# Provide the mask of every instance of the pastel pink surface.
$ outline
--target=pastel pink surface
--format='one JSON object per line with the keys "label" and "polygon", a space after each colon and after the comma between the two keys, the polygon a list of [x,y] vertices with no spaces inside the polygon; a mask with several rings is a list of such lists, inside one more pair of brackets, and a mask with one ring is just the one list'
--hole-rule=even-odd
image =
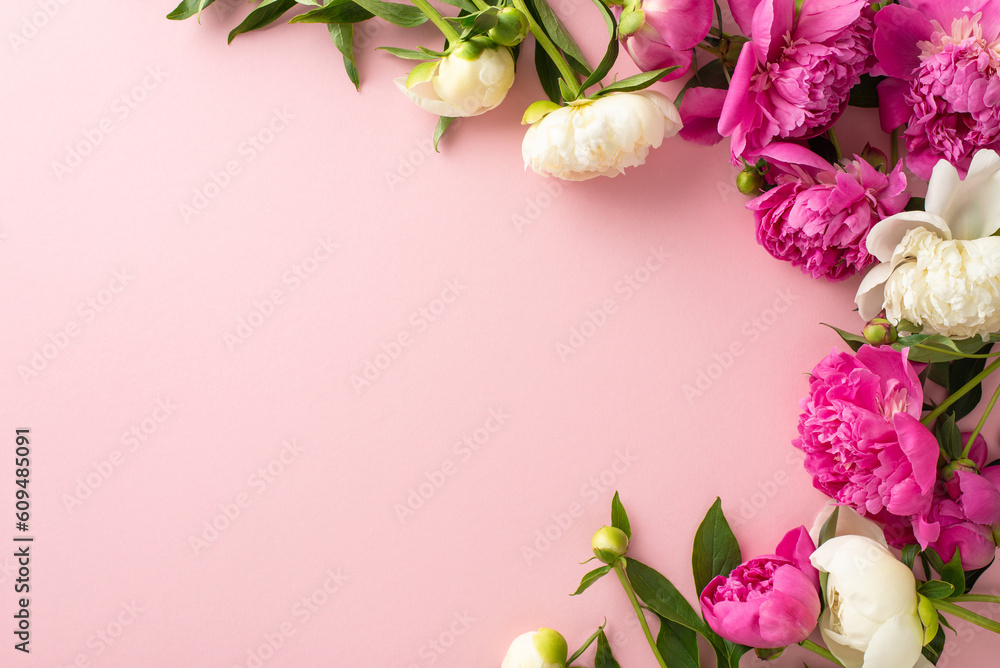
{"label": "pastel pink surface", "polygon": [[[353,93],[324,26],[286,26],[224,42],[238,15],[219,2],[197,22],[166,22],[167,6],[117,4],[112,11],[67,0],[21,45],[9,41],[42,11],[35,1],[14,0],[0,10],[5,38],[3,198],[0,202],[0,356],[3,456],[0,514],[13,522],[13,430],[30,427],[32,438],[32,654],[0,646],[0,666],[247,666],[271,642],[265,666],[497,666],[514,636],[543,625],[559,628],[577,647],[606,616],[618,659],[635,668],[655,666],[624,596],[611,579],[572,599],[593,531],[606,522],[615,488],[632,512],[635,556],[667,573],[693,602],[689,547],[699,519],[718,494],[748,556],[768,552],[788,528],[810,523],[822,504],[791,445],[807,371],[837,342],[819,321],[857,329],[852,282],[834,285],[813,281],[759,249],[724,145],[707,148],[669,140],[628,177],[565,185],[521,171],[519,116],[542,92],[526,75],[497,112],[459,124],[436,155],[428,146],[435,119],[405,101],[390,80],[409,67],[373,47],[438,43],[432,32],[381,27],[360,52],[362,94]],[[980,665],[1000,647],[996,638],[980,633],[951,640],[949,666]],[[594,36],[589,51],[600,53],[602,23],[590,5],[569,3],[559,11]],[[10,625],[15,603],[11,550],[0,559],[0,609]],[[82,142],[95,144],[77,167],[59,176],[54,165]],[[770,666],[800,666],[804,652],[789,652]],[[380,366],[364,388],[351,383],[369,364]],[[1000,579],[994,571],[982,579],[982,591],[996,592]],[[328,571],[347,579],[327,595]],[[483,433],[492,411],[504,424]]]}

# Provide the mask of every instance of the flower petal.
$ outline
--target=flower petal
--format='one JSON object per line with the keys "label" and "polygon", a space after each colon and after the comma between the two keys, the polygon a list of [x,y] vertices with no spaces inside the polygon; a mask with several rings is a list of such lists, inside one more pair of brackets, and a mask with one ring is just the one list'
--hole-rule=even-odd
{"label": "flower petal", "polygon": [[865,652],[863,668],[899,668],[903,666],[913,666],[921,655],[921,650],[923,643],[923,630],[915,609],[913,611],[895,616],[886,621],[872,636],[868,648]]}

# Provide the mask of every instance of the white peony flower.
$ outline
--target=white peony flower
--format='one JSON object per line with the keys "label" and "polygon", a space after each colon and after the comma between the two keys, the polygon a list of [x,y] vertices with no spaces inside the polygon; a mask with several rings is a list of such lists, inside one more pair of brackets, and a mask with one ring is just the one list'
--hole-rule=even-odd
{"label": "white peony flower", "polygon": [[819,624],[823,639],[828,648],[846,668],[911,668],[930,665],[921,654],[924,633],[917,609],[918,601],[915,578],[910,570],[892,555],[882,543],[864,536],[845,535],[832,538],[817,549],[810,558],[814,567],[829,574],[826,589],[827,608],[821,615]]}
{"label": "white peony flower", "polygon": [[496,107],[503,101],[514,81],[514,62],[510,49],[506,47],[485,47],[467,41],[450,54],[439,60],[416,67],[409,77],[400,77],[393,80],[403,93],[420,107],[440,116],[453,117],[464,117],[480,115]]}
{"label": "white peony flower", "polygon": [[966,178],[962,180],[954,166],[944,160],[937,162],[929,182],[924,211],[904,212],[882,220],[871,229],[866,242],[869,252],[882,262],[865,275],[855,300],[862,318],[870,321],[884,309],[888,320],[897,325],[904,319],[920,327],[920,333],[941,334],[958,340],[1000,332],[1000,237],[990,236],[1000,230],[1000,157],[992,150],[980,150],[974,157]]}
{"label": "white peony flower", "polygon": [[542,628],[535,632],[528,632],[517,637],[511,645],[503,661],[501,668],[565,668],[567,659],[568,651],[567,643],[561,634],[551,629]]}
{"label": "white peony flower", "polygon": [[611,93],[596,99],[577,100],[552,111],[529,127],[523,141],[522,150],[525,166],[544,176],[552,175],[565,180],[580,181],[599,176],[615,177],[627,168],[643,164],[650,149],[658,147],[663,139],[677,134],[682,126],[680,116],[672,102],[666,96],[653,91],[646,90],[633,93]]}

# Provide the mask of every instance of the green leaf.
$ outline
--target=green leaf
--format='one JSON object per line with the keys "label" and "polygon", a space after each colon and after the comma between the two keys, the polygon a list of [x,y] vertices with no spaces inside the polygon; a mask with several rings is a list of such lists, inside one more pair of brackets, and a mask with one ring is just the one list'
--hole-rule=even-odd
{"label": "green leaf", "polygon": [[950,389],[949,379],[950,369],[950,365],[946,362],[935,362],[928,365],[929,371],[926,378],[942,387],[946,390]]}
{"label": "green leaf", "polygon": [[576,650],[567,660],[567,665],[571,665],[574,661],[582,655],[597,638],[599,634],[603,633],[603,631],[605,624],[602,624],[584,643],[581,647]]}
{"label": "green leaf", "polygon": [[886,77],[874,77],[868,74],[863,74],[860,79],[859,83],[854,86],[851,90],[848,104],[851,106],[865,108],[878,108],[879,104],[879,99],[877,86]]}
{"label": "green leaf", "polygon": [[532,11],[550,39],[564,54],[571,68],[585,77],[591,73],[592,69],[577,43],[559,18],[545,0],[526,0],[525,5]]}
{"label": "green leaf", "polygon": [[700,594],[714,577],[721,575],[727,575],[742,562],[740,547],[722,511],[721,498],[717,498],[705,516],[695,535],[692,563],[696,591]]}
{"label": "green leaf", "polygon": [[611,565],[606,565],[593,570],[585,574],[581,580],[580,584],[576,591],[571,595],[575,596],[582,593],[613,569]]}
{"label": "green leaf", "polygon": [[925,198],[921,197],[911,197],[908,201],[905,207],[905,211],[924,211],[925,207]]}
{"label": "green leaf", "polygon": [[441,138],[455,119],[454,117],[450,117],[440,116],[433,135],[433,146],[435,151],[439,153],[438,145]]}
{"label": "green leaf", "polygon": [[609,42],[605,54],[595,70],[586,78],[580,88],[581,92],[596,84],[608,74],[615,63],[619,54],[620,44],[617,38],[617,23],[613,14],[603,0],[593,0],[594,4],[598,7],[602,14],[609,32]]}
{"label": "green leaf", "polygon": [[614,659],[608,640],[603,629],[599,629],[597,639],[597,645],[594,668],[620,668],[620,664]]}
{"label": "green leaf", "polygon": [[938,553],[933,548],[929,548],[922,553],[927,557],[931,566],[941,577],[943,581],[952,585],[957,592],[962,593],[966,592],[965,574],[961,567],[960,549],[956,549],[955,553],[951,561],[945,564]]}
{"label": "green leaf", "polygon": [[461,9],[470,14],[475,13],[479,11],[478,7],[470,0],[440,0],[447,4]]}
{"label": "green leaf", "polygon": [[839,517],[839,511],[840,507],[836,506],[831,514],[824,524],[819,535],[819,546],[836,536],[837,528]]}
{"label": "green leaf", "polygon": [[563,78],[559,78],[557,83],[558,83],[560,94],[564,100],[573,100],[575,96],[573,92]]}
{"label": "green leaf", "polygon": [[915,362],[924,362],[935,363],[962,359],[969,360],[966,355],[978,353],[982,350],[988,350],[989,343],[985,347],[983,341],[977,338],[955,341],[942,335],[916,334],[902,337],[891,345],[895,350],[910,348],[908,359]]}
{"label": "green leaf", "polygon": [[357,69],[353,49],[353,25],[349,24],[328,24],[329,33],[335,45],[342,54],[344,63],[345,69],[349,78],[357,90],[359,90],[359,73]]}
{"label": "green leaf", "polygon": [[620,530],[625,534],[627,538],[631,539],[631,532],[630,523],[626,512],[620,500],[618,492],[616,491],[612,500],[612,509],[611,516],[612,526]]}
{"label": "green leaf", "polygon": [[834,330],[841,338],[853,351],[857,352],[861,346],[867,344],[867,340],[863,336],[849,332],[826,323],[820,323]]}
{"label": "green leaf", "polygon": [[781,656],[781,655],[786,648],[782,647],[780,648],[776,648],[766,649],[756,648],[755,651],[756,656],[761,659],[766,661],[775,659]]}
{"label": "green leaf", "polygon": [[[550,113],[559,109],[559,105],[549,100],[541,100],[533,103],[526,109],[520,123],[530,125],[536,123]],[[612,510],[612,517],[613,527],[615,520],[615,508],[613,503]],[[616,493],[615,499],[618,498]],[[625,520],[627,523],[627,516]]]}
{"label": "green leaf", "polygon": [[642,90],[652,85],[677,68],[678,67],[674,66],[637,74],[615,82],[607,86],[596,93],[594,97],[601,96],[614,92],[632,92]]}
{"label": "green leaf", "polygon": [[965,572],[966,592],[971,591],[973,587],[978,580],[989,568],[993,563],[993,559],[991,562],[984,567]]}
{"label": "green leaf", "polygon": [[403,59],[427,61],[432,58],[422,51],[409,49],[385,46],[377,47],[377,50],[383,50],[395,56]]}
{"label": "green leaf", "polygon": [[638,597],[656,614],[695,631],[708,638],[714,634],[670,581],[654,569],[632,558],[625,558],[626,574]]}
{"label": "green leaf", "polygon": [[902,549],[901,556],[901,561],[912,571],[917,555],[920,553],[920,546],[916,544],[908,544]]}
{"label": "green leaf", "polygon": [[172,11],[165,17],[172,20],[183,20],[200,13],[206,7],[212,4],[216,0],[181,0],[180,4]]}
{"label": "green leaf", "polygon": [[549,100],[558,105],[562,102],[562,96],[559,85],[560,75],[557,67],[550,57],[541,45],[536,41],[535,45],[534,60],[537,75],[542,88]]}
{"label": "green leaf", "polygon": [[255,9],[235,28],[229,34],[227,42],[231,43],[238,35],[263,28],[273,23],[289,10],[296,7],[298,3],[294,0],[265,0]]}
{"label": "green leaf", "polygon": [[948,413],[938,420],[935,430],[935,435],[942,451],[946,453],[950,459],[955,459],[960,457],[964,447],[960,431],[956,424],[954,415]]}
{"label": "green leaf", "polygon": [[[987,361],[984,357],[977,359],[960,359],[953,362],[951,366],[949,377],[950,387],[957,389],[963,386],[984,370]],[[983,392],[982,383],[979,383],[952,405],[948,410],[954,414],[956,420],[960,420],[972,412],[978,405],[982,399]],[[988,343],[986,346],[979,345],[981,350],[986,350],[993,345]]]}
{"label": "green leaf", "polygon": [[336,0],[325,6],[293,17],[288,23],[358,23],[373,18],[373,14],[362,8],[351,0]]}
{"label": "green leaf", "polygon": [[932,580],[921,584],[918,588],[918,592],[929,599],[942,599],[950,596],[955,592],[955,587],[950,583],[939,580]]}
{"label": "green leaf", "polygon": [[428,20],[427,16],[420,10],[414,6],[376,0],[354,0],[359,6],[394,25],[406,28],[414,27],[422,24]]}
{"label": "green leaf", "polygon": [[[939,627],[937,634],[932,641],[922,648],[922,653],[931,663],[936,665],[942,654],[944,647],[946,638],[943,625]],[[943,618],[939,621],[943,622]]]}
{"label": "green leaf", "polygon": [[656,638],[656,646],[667,665],[673,668],[699,668],[699,651],[696,631],[671,621],[659,615],[660,628]]}

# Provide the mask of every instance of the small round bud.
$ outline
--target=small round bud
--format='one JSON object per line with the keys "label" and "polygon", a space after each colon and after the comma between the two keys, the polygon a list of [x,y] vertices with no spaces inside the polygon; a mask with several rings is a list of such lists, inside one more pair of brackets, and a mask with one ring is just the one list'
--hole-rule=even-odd
{"label": "small round bud", "polygon": [[624,532],[619,529],[614,527],[604,526],[594,534],[592,541],[592,548],[595,555],[599,560],[607,564],[612,564],[627,553],[628,542],[628,538]]}
{"label": "small round bud", "polygon": [[497,14],[497,24],[488,32],[488,36],[496,43],[503,46],[513,47],[523,41],[527,35],[529,26],[526,16],[520,11],[513,7],[506,7],[499,10]]}
{"label": "small round bud", "polygon": [[540,628],[534,636],[532,640],[535,648],[543,661],[543,665],[565,666],[568,658],[568,647],[567,642],[563,636],[558,632],[552,629],[546,628]]}
{"label": "small round bud", "polygon": [[878,346],[890,344],[896,341],[898,337],[898,333],[896,328],[891,322],[884,318],[875,318],[867,324],[863,330],[863,335],[867,342],[874,346]]}
{"label": "small round bud", "polygon": [[618,35],[619,39],[623,39],[639,31],[645,23],[645,15],[641,8],[636,3],[633,7],[627,4],[621,15],[618,28]]}
{"label": "small round bud", "polygon": [[566,668],[568,653],[568,647],[565,638],[558,632],[548,628],[540,629],[522,634],[512,642],[504,659],[501,668],[525,668],[531,666],[539,666],[543,668]]}
{"label": "small round bud", "polygon": [[961,471],[966,472],[978,473],[978,468],[974,462],[968,459],[956,459],[941,469],[941,479],[946,482],[951,481],[957,472]]}
{"label": "small round bud", "polygon": [[885,153],[882,151],[873,147],[868,142],[861,153],[861,157],[877,170],[885,172],[888,165],[888,159]]}
{"label": "small round bud", "polygon": [[736,181],[737,187],[740,192],[746,195],[757,195],[760,191],[761,186],[763,183],[763,177],[759,170],[754,166],[747,165],[738,175]]}

